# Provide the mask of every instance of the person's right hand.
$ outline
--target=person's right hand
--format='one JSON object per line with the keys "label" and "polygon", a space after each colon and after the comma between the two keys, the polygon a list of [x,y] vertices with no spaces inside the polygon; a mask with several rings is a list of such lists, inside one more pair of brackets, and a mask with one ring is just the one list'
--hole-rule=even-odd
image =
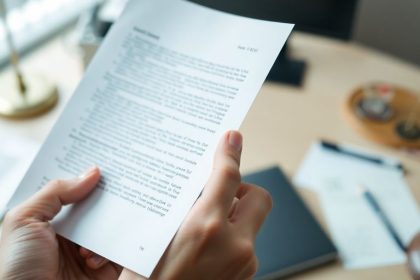
{"label": "person's right hand", "polygon": [[[254,250],[254,241],[258,231],[272,207],[272,201],[268,192],[259,187],[242,183],[239,171],[240,158],[242,147],[242,136],[237,132],[232,131],[225,134],[218,147],[215,157],[213,171],[201,197],[199,198],[180,228],[152,275],[150,279],[179,279],[186,280],[190,279],[211,280],[225,279],[229,280],[240,279],[251,279],[257,270],[257,261]],[[139,280],[144,278],[130,271],[125,268],[119,279],[124,280]]]}

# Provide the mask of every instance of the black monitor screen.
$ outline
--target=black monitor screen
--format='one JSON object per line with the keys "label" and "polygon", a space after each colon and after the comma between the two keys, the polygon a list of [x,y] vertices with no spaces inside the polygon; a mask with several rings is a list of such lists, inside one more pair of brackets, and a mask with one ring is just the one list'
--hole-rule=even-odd
{"label": "black monitor screen", "polygon": [[351,36],[354,15],[356,10],[357,0],[189,0],[191,1],[212,8],[239,15],[255,18],[276,21],[295,23],[297,30],[339,38],[348,40]]}

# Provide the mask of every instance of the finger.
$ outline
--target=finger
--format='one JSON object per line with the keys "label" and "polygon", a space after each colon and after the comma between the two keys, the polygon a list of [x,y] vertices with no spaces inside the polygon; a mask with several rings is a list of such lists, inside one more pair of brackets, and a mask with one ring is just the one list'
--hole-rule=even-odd
{"label": "finger", "polygon": [[232,202],[231,208],[230,208],[228,217],[229,219],[233,216],[236,211],[237,207],[237,204],[239,200],[237,197],[234,197],[234,200]]}
{"label": "finger", "polygon": [[85,260],[86,265],[90,268],[95,270],[100,268],[107,264],[109,261],[109,260],[99,255],[98,255],[91,251],[83,247],[80,247],[79,252],[80,254]]}
{"label": "finger", "polygon": [[241,272],[239,273],[238,274],[238,278],[236,279],[246,280],[250,280],[254,279],[254,277],[258,269],[259,263],[259,262],[256,256],[252,258],[250,258],[249,262],[243,265],[243,268]]}
{"label": "finger", "polygon": [[93,252],[83,247],[80,247],[79,249],[79,253],[82,257],[86,259],[90,257],[94,254]]}
{"label": "finger", "polygon": [[109,260],[101,256],[94,253],[88,257],[85,262],[86,262],[86,265],[91,269],[96,270],[102,267],[108,263],[109,261]]}
{"label": "finger", "polygon": [[242,146],[242,137],[240,133],[235,131],[230,131],[225,133],[218,146],[215,154],[212,173],[206,185],[202,195],[200,198],[200,203],[204,203],[209,210],[223,211],[227,215],[230,209],[234,197],[239,187],[241,179],[239,169]]}
{"label": "finger", "polygon": [[16,210],[21,218],[27,218],[32,217],[42,221],[48,221],[53,219],[56,214],[60,211],[62,206],[65,205],[78,202],[85,198],[94,188],[98,182],[100,177],[100,170],[96,167],[91,168],[85,173],[79,177],[71,180],[58,180],[50,182],[41,190],[28,200],[21,205]]}
{"label": "finger", "polygon": [[[131,271],[126,268],[124,268],[121,273],[119,280],[148,280],[142,276],[135,273],[136,272]],[[153,277],[153,273],[152,275],[151,279]]]}
{"label": "finger", "polygon": [[271,195],[265,190],[257,186],[246,184],[242,184],[238,192],[237,196],[239,200],[236,206],[236,211],[230,219],[231,223],[235,224],[240,234],[250,237],[254,240],[259,230],[272,208],[272,202]]}

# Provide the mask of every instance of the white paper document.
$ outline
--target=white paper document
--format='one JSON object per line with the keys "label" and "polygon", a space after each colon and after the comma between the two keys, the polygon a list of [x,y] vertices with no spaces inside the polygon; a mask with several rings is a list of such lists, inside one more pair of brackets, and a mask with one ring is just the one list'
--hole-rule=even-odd
{"label": "white paper document", "polygon": [[[294,180],[296,185],[311,188],[318,192],[326,219],[335,244],[339,251],[340,256],[346,268],[354,269],[396,264],[405,262],[405,254],[399,247],[378,216],[360,192],[359,186],[363,186],[372,193],[391,222],[404,244],[407,246],[416,233],[420,232],[420,217],[417,205],[406,184],[402,170],[398,168],[398,161],[394,159],[372,154],[362,150],[347,146],[342,146],[343,150],[363,156],[357,157],[327,149],[318,143],[314,143],[308,153]],[[362,158],[381,159],[381,163]]]}
{"label": "white paper document", "polygon": [[38,145],[30,141],[8,134],[6,135],[1,135],[0,144],[0,220],[2,219],[8,203],[23,177],[30,164],[33,159],[38,148]]}
{"label": "white paper document", "polygon": [[128,5],[118,21],[113,27],[87,70],[84,78],[38,154],[10,203],[10,208],[26,199],[53,178],[71,178],[96,163],[101,169],[103,177],[96,190],[86,200],[74,207],[68,207],[52,222],[57,232],[80,245],[140,274],[149,277],[183,220],[197,198],[209,176],[215,148],[222,134],[228,129],[238,129],[280,51],[292,29],[292,25],[249,19],[212,10],[186,1],[174,0],[133,0]]}

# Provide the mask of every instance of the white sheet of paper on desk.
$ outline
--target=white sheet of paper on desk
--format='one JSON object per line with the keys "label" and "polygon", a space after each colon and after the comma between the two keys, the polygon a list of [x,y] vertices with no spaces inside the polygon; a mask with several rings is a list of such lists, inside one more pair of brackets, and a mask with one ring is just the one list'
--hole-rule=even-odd
{"label": "white sheet of paper on desk", "polygon": [[[294,179],[296,185],[314,189],[320,196],[323,210],[332,235],[344,264],[348,268],[361,268],[402,263],[405,259],[405,255],[401,252],[383,224],[364,199],[358,192],[358,186],[362,185],[371,191],[396,229],[397,233],[406,245],[410,242],[414,235],[420,231],[420,218],[417,205],[406,184],[402,170],[392,167],[386,167],[363,160],[326,150],[317,143],[312,145],[299,170]],[[396,165],[397,161],[391,158],[386,158],[387,162]],[[359,153],[364,151],[356,149]]]}
{"label": "white sheet of paper on desk", "polygon": [[326,179],[319,191],[320,199],[325,217],[335,244],[339,252],[341,260],[346,268],[351,269],[359,269],[363,268],[403,263],[405,260],[405,256],[386,230],[384,226],[363,198],[357,191],[354,182],[350,182],[337,177],[331,177]]}
{"label": "white sheet of paper on desk", "polygon": [[9,135],[3,135],[0,140],[0,220],[2,217],[6,206],[21,180],[34,157],[35,154],[38,147],[35,143],[7,134]]}
{"label": "white sheet of paper on desk", "polygon": [[[370,170],[386,170],[367,161],[362,160],[349,156],[344,156],[340,153],[330,152],[325,149],[323,149],[320,143],[313,143],[306,155],[294,179],[294,180],[299,186],[316,189],[320,186],[320,179],[324,178],[326,171],[330,171],[336,174],[341,174],[346,177],[361,172],[366,168]],[[397,159],[390,157],[386,157],[379,155],[367,150],[349,145],[339,145],[344,149],[368,156],[379,158],[386,161],[391,166],[396,166],[400,163]],[[394,171],[401,173],[398,169]],[[392,171],[395,169],[392,168],[388,170]]]}
{"label": "white sheet of paper on desk", "polygon": [[201,192],[210,173],[214,150],[225,130],[238,129],[294,25],[250,19],[219,12],[187,1],[171,0],[132,0],[114,25],[87,70],[85,76],[40,151],[10,203],[10,208],[26,199],[51,179],[74,177],[94,163],[101,168],[103,177],[99,185],[88,198],[76,206],[65,208],[52,224],[60,235],[144,276],[149,277],[183,220]]}

